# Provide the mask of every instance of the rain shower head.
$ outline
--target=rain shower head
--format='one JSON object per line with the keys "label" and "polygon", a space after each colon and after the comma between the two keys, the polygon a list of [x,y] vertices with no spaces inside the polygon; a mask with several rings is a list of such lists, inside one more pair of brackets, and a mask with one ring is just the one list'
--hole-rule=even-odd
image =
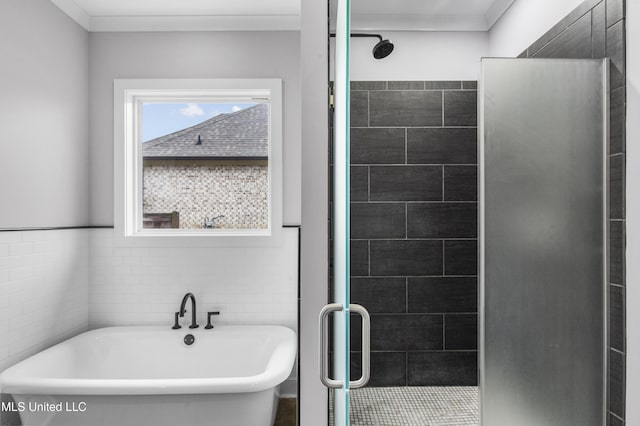
{"label": "rain shower head", "polygon": [[372,52],[375,59],[382,59],[386,57],[391,54],[394,49],[394,45],[391,41],[387,39],[388,40],[382,40],[377,43],[374,47]]}
{"label": "rain shower head", "polygon": [[[383,39],[382,35],[376,34],[353,33],[349,36],[354,37],[374,37],[379,39],[379,41],[374,47],[372,51],[373,55],[375,59],[382,59],[386,57],[391,54],[394,49],[394,45],[391,41],[387,39]],[[331,33],[330,36],[335,38],[336,34],[335,33]]]}

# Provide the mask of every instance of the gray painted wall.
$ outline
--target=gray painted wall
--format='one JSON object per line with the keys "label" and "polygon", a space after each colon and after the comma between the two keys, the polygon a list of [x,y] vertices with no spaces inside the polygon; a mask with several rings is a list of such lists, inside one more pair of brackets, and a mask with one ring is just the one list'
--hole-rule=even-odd
{"label": "gray painted wall", "polygon": [[89,38],[88,33],[47,0],[3,0],[0,4],[0,86],[0,181],[3,185],[0,189],[0,228],[80,226],[89,223],[88,193],[89,189],[88,144],[89,122],[88,105],[89,63]]}
{"label": "gray painted wall", "polygon": [[[89,38],[88,33],[47,0],[1,0],[0,5],[0,186],[0,229],[78,226],[88,225],[89,219],[88,193],[89,189],[88,154],[89,112],[88,89],[89,80],[88,53]],[[0,371],[60,341],[86,330],[88,326],[88,230],[55,230],[51,231],[0,232],[0,300],[12,300],[0,309],[0,323],[5,324],[0,331]],[[4,412],[1,424],[20,424],[16,414]]]}
{"label": "gray painted wall", "polygon": [[[383,60],[376,60],[371,52],[376,40],[369,38],[352,38],[350,53],[350,81],[403,80],[476,80],[478,76],[481,58],[489,55],[489,33],[476,31],[385,31],[381,35],[393,41],[395,48],[392,54]],[[331,44],[332,56],[335,42],[332,37]]]}
{"label": "gray painted wall", "polygon": [[300,246],[299,357],[299,398],[298,402],[299,424],[305,426],[322,426],[328,424],[328,392],[318,377],[319,336],[317,318],[322,307],[328,300],[328,124],[328,30],[327,26],[328,4],[317,0],[301,0],[301,53],[300,62],[301,78],[304,83],[301,87],[302,188],[302,222]]}
{"label": "gray painted wall", "polygon": [[300,173],[300,86],[299,63],[300,50],[299,33],[295,32],[179,32],[171,33],[145,32],[141,33],[90,33],[90,71],[91,123],[90,153],[91,179],[90,212],[92,225],[113,225],[113,80],[119,78],[281,78],[283,82],[284,123],[283,224],[288,225],[300,225],[300,203],[301,182]]}

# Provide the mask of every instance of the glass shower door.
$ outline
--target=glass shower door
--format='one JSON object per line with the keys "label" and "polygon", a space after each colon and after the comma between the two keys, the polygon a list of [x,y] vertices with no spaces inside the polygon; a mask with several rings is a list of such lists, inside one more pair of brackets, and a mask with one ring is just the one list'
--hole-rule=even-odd
{"label": "glass shower door", "polygon": [[[333,156],[333,213],[332,217],[333,241],[333,303],[325,306],[320,314],[320,351],[320,378],[325,385],[332,390],[333,394],[330,400],[333,424],[340,426],[349,424],[349,390],[366,385],[369,375],[369,316],[365,308],[359,305],[350,304],[350,238],[350,166],[350,125],[349,121],[350,107],[349,51],[350,47],[350,0],[339,0],[337,10],[335,65],[335,80]],[[360,314],[362,318],[362,377],[355,381],[350,380],[350,313]],[[332,334],[331,351],[329,351],[329,341],[327,326],[330,314],[332,318],[331,336]]]}

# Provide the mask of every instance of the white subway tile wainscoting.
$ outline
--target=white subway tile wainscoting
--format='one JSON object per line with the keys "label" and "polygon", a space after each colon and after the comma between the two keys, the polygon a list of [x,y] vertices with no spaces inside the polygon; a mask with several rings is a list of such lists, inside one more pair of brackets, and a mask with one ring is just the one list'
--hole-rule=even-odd
{"label": "white subway tile wainscoting", "polygon": [[297,320],[298,263],[298,228],[284,228],[281,247],[263,248],[202,248],[116,247],[113,229],[94,229],[90,238],[90,328],[106,326],[138,324],[171,325],[183,295],[187,292],[193,293],[197,301],[198,322],[205,325],[207,311],[220,311],[220,315],[214,318],[213,324],[275,324],[287,326],[295,330]]}
{"label": "white subway tile wainscoting", "polygon": [[0,341],[0,371],[58,342],[87,330],[89,326],[89,229],[62,229],[58,230],[0,232],[0,332],[3,337]]}

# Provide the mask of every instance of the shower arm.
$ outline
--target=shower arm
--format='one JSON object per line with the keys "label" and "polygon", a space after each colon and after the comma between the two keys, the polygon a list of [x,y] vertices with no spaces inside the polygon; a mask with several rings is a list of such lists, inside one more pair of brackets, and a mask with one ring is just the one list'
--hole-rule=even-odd
{"label": "shower arm", "polygon": [[[381,40],[382,42],[383,38],[382,36],[378,34],[358,33],[354,33],[350,34],[350,37],[362,38],[363,37],[374,37],[379,39],[380,42]],[[336,37],[336,33],[330,33],[330,37]]]}

